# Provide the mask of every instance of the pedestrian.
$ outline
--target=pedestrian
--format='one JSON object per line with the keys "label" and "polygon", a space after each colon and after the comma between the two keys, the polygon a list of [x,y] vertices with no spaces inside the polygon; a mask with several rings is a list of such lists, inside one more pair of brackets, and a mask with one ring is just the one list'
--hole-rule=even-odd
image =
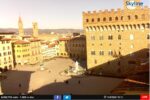
{"label": "pedestrian", "polygon": [[80,84],[81,83],[79,79],[78,84]]}
{"label": "pedestrian", "polygon": [[70,84],[69,83],[68,79],[67,81],[65,81],[66,84]]}
{"label": "pedestrian", "polygon": [[19,85],[19,88],[21,88],[21,82]]}

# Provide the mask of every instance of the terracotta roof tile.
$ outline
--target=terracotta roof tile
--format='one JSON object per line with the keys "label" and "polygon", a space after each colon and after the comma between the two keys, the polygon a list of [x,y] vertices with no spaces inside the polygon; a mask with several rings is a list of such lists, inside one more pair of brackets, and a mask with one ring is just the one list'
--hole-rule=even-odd
{"label": "terracotta roof tile", "polygon": [[22,40],[19,40],[13,43],[17,44],[29,44],[30,42]]}

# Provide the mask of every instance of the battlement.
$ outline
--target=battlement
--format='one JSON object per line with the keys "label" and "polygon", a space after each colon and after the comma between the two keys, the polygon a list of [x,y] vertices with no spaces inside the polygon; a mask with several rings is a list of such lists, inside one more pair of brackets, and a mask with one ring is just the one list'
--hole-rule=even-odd
{"label": "battlement", "polygon": [[[117,9],[113,9],[107,10],[109,9],[101,10],[97,11],[97,10],[84,12],[82,13],[88,15],[101,14],[107,14],[120,13],[124,11],[134,11],[132,10],[126,10],[119,8]],[[147,6],[145,6],[140,9],[142,10],[150,10],[150,8]]]}
{"label": "battlement", "polygon": [[96,11],[97,10],[84,12],[82,13],[86,14],[98,14],[103,13],[101,14],[106,13],[114,13],[122,11],[121,10],[119,7],[115,12],[115,9],[112,9],[108,10],[108,9]]}

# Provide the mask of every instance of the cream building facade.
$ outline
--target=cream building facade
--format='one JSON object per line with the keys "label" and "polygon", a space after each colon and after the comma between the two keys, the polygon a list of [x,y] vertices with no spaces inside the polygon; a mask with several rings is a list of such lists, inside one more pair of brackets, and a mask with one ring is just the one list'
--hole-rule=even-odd
{"label": "cream building facade", "polygon": [[69,54],[67,50],[67,42],[71,39],[68,37],[63,37],[59,39],[58,47],[57,51],[57,55],[60,57],[69,57]]}
{"label": "cream building facade", "polygon": [[13,57],[12,46],[10,39],[0,36],[0,71],[6,71],[6,70],[14,68],[14,64],[13,59],[14,61]]}
{"label": "cream building facade", "polygon": [[[84,31],[86,34],[86,40],[87,60],[87,68],[90,69],[96,68],[100,69],[107,66],[107,67],[110,73],[111,72],[115,71],[115,67],[118,68],[120,67],[122,70],[120,71],[127,71],[132,70],[132,69],[135,65],[136,67],[138,62],[140,62],[138,59],[139,56],[134,55],[134,54],[143,50],[144,49],[148,49],[149,43],[150,35],[150,20],[149,22],[150,14],[150,9],[147,7],[138,7],[134,9],[128,9],[126,5],[126,2],[130,0],[124,0],[124,9],[117,9],[116,12],[113,8],[109,12],[107,9],[104,11],[97,11],[89,12],[91,11],[85,12],[83,12],[83,23]],[[148,51],[144,52],[140,55],[142,60],[148,58]],[[133,0],[137,2],[142,2],[139,0]]]}
{"label": "cream building facade", "polygon": [[44,62],[44,60],[48,60],[52,58],[57,57],[57,44],[53,43],[49,44],[42,43],[44,44],[41,44],[41,49],[43,60]]}

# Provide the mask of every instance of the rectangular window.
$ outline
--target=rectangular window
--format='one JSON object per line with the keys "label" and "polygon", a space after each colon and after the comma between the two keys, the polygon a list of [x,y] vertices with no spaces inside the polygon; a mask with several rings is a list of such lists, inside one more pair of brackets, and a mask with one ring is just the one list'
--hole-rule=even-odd
{"label": "rectangular window", "polygon": [[4,52],[3,55],[6,56],[6,52]]}
{"label": "rectangular window", "polygon": [[113,40],[113,36],[111,35],[109,35],[108,38],[108,40]]}
{"label": "rectangular window", "polygon": [[99,54],[100,55],[104,55],[104,51],[100,51]]}
{"label": "rectangular window", "polygon": [[113,55],[113,51],[110,50],[108,53],[108,55],[112,56]]}
{"label": "rectangular window", "polygon": [[6,41],[2,41],[2,44],[6,43],[4,42]]}
{"label": "rectangular window", "polygon": [[118,40],[121,40],[121,35],[118,35]]}
{"label": "rectangular window", "polygon": [[95,55],[96,54],[95,51],[91,51],[91,55]]}
{"label": "rectangular window", "polygon": [[5,47],[3,47],[3,50],[5,50]]}

